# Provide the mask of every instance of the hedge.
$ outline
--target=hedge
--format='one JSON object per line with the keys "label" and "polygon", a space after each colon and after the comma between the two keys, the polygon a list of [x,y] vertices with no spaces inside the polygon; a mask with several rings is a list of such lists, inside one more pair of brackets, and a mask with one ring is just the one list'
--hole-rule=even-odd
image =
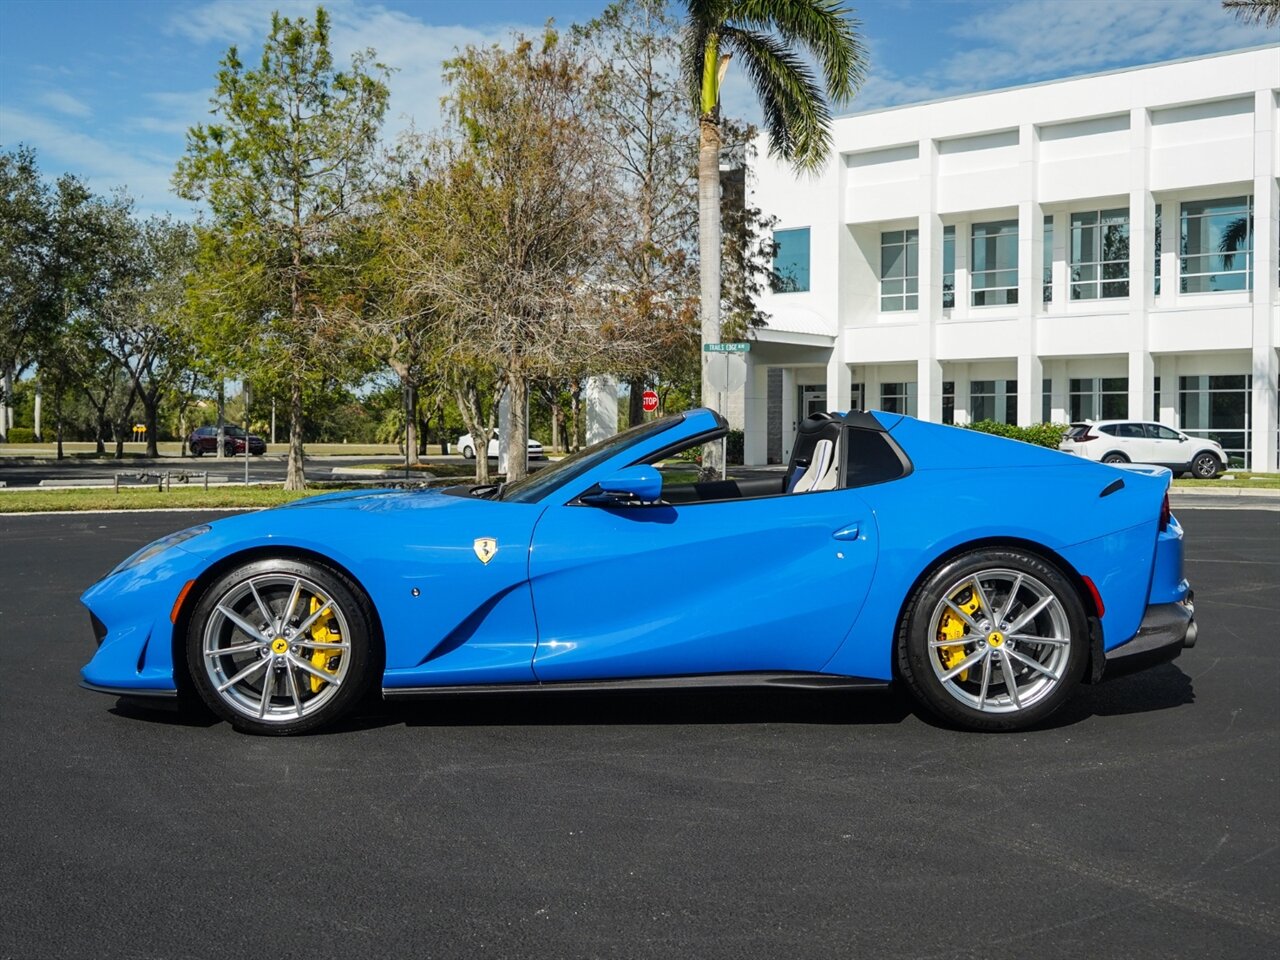
{"label": "hedge", "polygon": [[969,429],[1030,443],[1048,448],[1057,449],[1065,432],[1068,428],[1069,424],[1042,423],[1026,427],[1022,427],[989,420],[982,420],[969,425]]}
{"label": "hedge", "polygon": [[31,428],[13,427],[8,432],[7,439],[9,443],[20,444],[35,443],[35,437],[34,432]]}

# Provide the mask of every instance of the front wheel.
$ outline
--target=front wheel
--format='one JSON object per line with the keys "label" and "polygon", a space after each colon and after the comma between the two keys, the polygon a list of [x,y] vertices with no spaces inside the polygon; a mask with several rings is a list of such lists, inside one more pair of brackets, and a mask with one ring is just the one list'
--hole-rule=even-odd
{"label": "front wheel", "polygon": [[1216,477],[1222,468],[1222,464],[1216,455],[1206,452],[1198,455],[1193,459],[1191,472],[1195,478],[1202,479],[1212,479]]}
{"label": "front wheel", "polygon": [[190,446],[190,450],[193,457],[201,457],[203,454],[203,449],[197,444],[193,444]]}
{"label": "front wheel", "polygon": [[475,450],[470,446],[464,446],[461,452],[464,459],[470,460],[475,458]]}
{"label": "front wheel", "polygon": [[187,664],[196,689],[208,707],[239,730],[259,734],[283,735],[300,733],[336,721],[363,697],[376,672],[371,609],[362,591],[344,575],[319,564],[279,558],[250,562],[226,573],[205,590],[190,621],[186,644]]}
{"label": "front wheel", "polygon": [[1005,548],[988,548],[961,555],[935,570],[913,594],[899,631],[897,651],[899,673],[919,703],[949,723],[974,730],[1005,731],[1020,729],[1045,719],[1062,705],[1082,676],[1088,656],[1088,629],[1083,605],[1072,584],[1057,567],[1029,552]]}

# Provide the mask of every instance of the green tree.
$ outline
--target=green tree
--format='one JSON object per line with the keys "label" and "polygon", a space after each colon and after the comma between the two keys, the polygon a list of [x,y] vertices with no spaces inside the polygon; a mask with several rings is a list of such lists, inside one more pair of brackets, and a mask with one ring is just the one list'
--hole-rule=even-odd
{"label": "green tree", "polygon": [[[233,46],[222,61],[212,102],[216,122],[191,128],[173,182],[182,197],[206,202],[213,216],[213,229],[202,233],[202,244],[227,256],[208,278],[218,288],[234,338],[222,343],[262,345],[248,374],[286,382],[289,396],[289,447],[286,489],[303,489],[303,399],[307,379],[340,368],[354,347],[352,333],[341,321],[352,314],[342,302],[357,286],[352,263],[335,255],[350,216],[372,197],[376,186],[377,139],[388,100],[387,71],[368,50],[354,55],[347,71],[336,70],[330,48],[329,15],[319,6],[312,22],[273,15],[258,69],[247,69]],[[247,273],[255,274],[254,296],[248,299],[231,295],[226,285]]]}
{"label": "green tree", "polygon": [[[148,456],[158,457],[159,406],[190,365],[194,351],[192,341],[182,320],[186,299],[186,281],[194,263],[195,241],[191,226],[166,217],[152,217],[130,230],[127,273],[99,306],[101,343],[128,378],[133,393],[142,404]],[[123,438],[117,431],[118,450]]]}
{"label": "green tree", "polygon": [[0,442],[7,437],[7,410],[11,405],[17,368],[33,354],[32,345],[48,334],[49,311],[40,310],[46,247],[51,215],[49,191],[40,175],[34,150],[20,145],[16,150],[0,153]]}
{"label": "green tree", "polygon": [[603,276],[611,311],[628,336],[643,346],[632,369],[621,371],[629,383],[628,425],[642,420],[641,398],[645,387],[685,375],[698,347],[696,275],[694,264],[697,211],[697,134],[687,123],[687,95],[679,67],[679,20],[671,15],[665,0],[619,0],[573,33],[594,68],[590,103],[602,124],[606,160],[614,170],[618,195]]}
{"label": "green tree", "polygon": [[[827,96],[839,104],[851,100],[865,73],[865,56],[855,21],[839,0],[683,0],[688,13],[683,41],[682,71],[695,100],[699,121],[698,189],[701,334],[703,344],[720,341],[721,258],[720,157],[722,144],[720,90],[732,57],[737,56],[751,81],[762,108],[770,152],[806,171],[816,170],[829,158],[831,113]],[[718,469],[719,453],[710,445],[703,462]],[[800,51],[810,54],[822,77],[822,85]],[[713,394],[703,375],[703,403]]]}
{"label": "green tree", "polygon": [[[602,159],[603,139],[585,100],[589,86],[585,64],[549,29],[537,41],[518,36],[512,49],[470,47],[445,65],[450,90],[445,102],[453,140],[439,146],[433,175],[438,187],[422,209],[443,242],[425,244],[407,264],[418,296],[433,303],[450,334],[437,338],[445,352],[481,374],[488,369],[500,376],[510,402],[510,428],[506,437],[509,481],[526,474],[526,405],[531,381],[556,378],[562,371],[582,363],[605,369],[621,360],[626,342],[618,325],[604,315],[598,282],[614,195],[609,167]],[[458,404],[466,418],[477,410],[464,396]]]}

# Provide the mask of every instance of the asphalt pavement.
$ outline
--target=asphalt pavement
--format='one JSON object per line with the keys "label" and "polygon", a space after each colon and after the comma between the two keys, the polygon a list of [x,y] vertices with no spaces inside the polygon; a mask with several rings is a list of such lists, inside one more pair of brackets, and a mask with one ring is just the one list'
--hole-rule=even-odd
{"label": "asphalt pavement", "polygon": [[1280,511],[1181,509],[1201,626],[1198,645],[1172,664],[1083,690],[1043,729],[1012,735],[961,734],[920,718],[897,693],[806,692],[579,694],[454,699],[377,708],[326,734],[286,740],[251,738],[196,715],[143,711],[76,687],[78,669],[93,650],[88,621],[75,599],[89,583],[140,544],[207,513],[0,517],[0,799],[0,957],[662,957],[1257,958],[1280,953]]}

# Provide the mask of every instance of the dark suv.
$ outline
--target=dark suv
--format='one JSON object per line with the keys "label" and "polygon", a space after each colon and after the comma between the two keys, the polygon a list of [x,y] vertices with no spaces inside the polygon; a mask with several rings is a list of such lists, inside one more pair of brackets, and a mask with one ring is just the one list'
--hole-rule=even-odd
{"label": "dark suv", "polygon": [[[216,453],[218,429],[216,426],[203,426],[192,431],[187,442],[192,455],[198,457],[206,453]],[[242,428],[228,424],[224,426],[224,451],[227,456],[245,453],[246,435]],[[263,439],[250,433],[247,437],[248,450],[251,455],[258,456],[266,453],[266,444]]]}

